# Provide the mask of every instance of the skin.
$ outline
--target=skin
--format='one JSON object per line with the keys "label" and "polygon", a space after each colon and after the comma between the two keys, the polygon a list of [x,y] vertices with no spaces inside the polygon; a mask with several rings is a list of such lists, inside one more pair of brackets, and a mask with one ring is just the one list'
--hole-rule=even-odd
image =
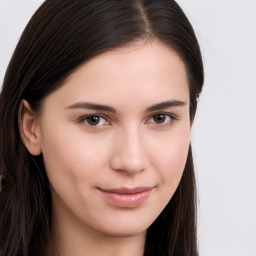
{"label": "skin", "polygon": [[[20,110],[20,130],[24,143],[32,155],[43,154],[47,174],[51,185],[53,206],[52,215],[52,236],[59,255],[77,255],[114,256],[143,255],[146,231],[163,210],[173,195],[181,179],[187,156],[191,132],[191,125],[189,117],[189,92],[186,72],[184,64],[175,52],[155,39],[147,43],[141,42],[104,53],[92,59],[73,72],[60,88],[45,98],[39,115],[34,114],[26,100],[22,102]],[[140,186],[151,187],[149,196],[143,203],[136,206],[118,206],[109,201],[101,190],[117,188],[132,188]],[[114,109],[116,113],[105,110],[96,110],[80,104],[84,102],[109,106]],[[97,116],[100,122],[96,125],[91,125],[89,115]],[[171,101],[173,106],[160,106],[151,108],[157,104]]]}

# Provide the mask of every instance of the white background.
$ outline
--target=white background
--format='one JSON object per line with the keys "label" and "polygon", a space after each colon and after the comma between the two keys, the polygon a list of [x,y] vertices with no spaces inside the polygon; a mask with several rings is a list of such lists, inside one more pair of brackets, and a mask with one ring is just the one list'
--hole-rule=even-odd
{"label": "white background", "polygon": [[[197,175],[199,194],[199,243],[201,256],[256,256],[256,170],[255,166],[256,152],[256,0],[178,0],[193,25],[199,40],[205,65],[205,83],[203,92],[200,99],[198,113],[194,124],[192,138]],[[42,0],[0,0],[0,85],[1,85],[7,64],[21,33],[29,19]]]}

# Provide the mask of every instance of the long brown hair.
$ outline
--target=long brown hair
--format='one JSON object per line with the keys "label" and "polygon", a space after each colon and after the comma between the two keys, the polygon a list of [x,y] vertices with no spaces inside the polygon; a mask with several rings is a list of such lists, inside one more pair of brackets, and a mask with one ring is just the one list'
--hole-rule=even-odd
{"label": "long brown hair", "polygon": [[[57,89],[70,74],[83,63],[100,54],[115,48],[124,46],[138,40],[146,40],[150,38],[156,38],[169,47],[176,51],[185,64],[189,83],[190,97],[190,116],[192,124],[196,110],[197,99],[201,91],[203,83],[203,67],[201,55],[198,43],[192,27],[182,10],[174,0],[74,0],[70,1],[62,0],[46,0],[33,16],[22,34],[8,67],[0,96],[0,171],[7,181],[5,188],[0,193],[0,256],[33,255],[45,255],[43,248],[48,248],[50,243],[51,199],[49,184],[44,167],[42,155],[36,157],[29,154],[21,140],[18,127],[18,111],[21,100],[26,98],[34,111],[39,112],[42,100],[53,91]],[[196,194],[192,152],[190,147],[184,172],[180,183],[174,195],[162,213],[148,229],[144,256],[198,256],[197,250],[196,227]]]}

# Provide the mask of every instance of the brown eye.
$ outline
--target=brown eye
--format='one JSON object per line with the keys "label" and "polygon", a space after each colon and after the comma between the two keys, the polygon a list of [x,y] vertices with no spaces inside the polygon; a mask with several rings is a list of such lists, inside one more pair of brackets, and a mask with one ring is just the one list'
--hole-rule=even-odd
{"label": "brown eye", "polygon": [[86,122],[90,125],[94,125],[92,126],[97,125],[100,123],[101,119],[101,117],[97,116],[90,116],[86,118]]}
{"label": "brown eye", "polygon": [[77,121],[80,123],[82,123],[92,127],[100,127],[106,125],[110,124],[109,123],[103,116],[97,115],[90,115],[82,117]]}
{"label": "brown eye", "polygon": [[174,121],[175,120],[177,119],[175,115],[170,113],[164,114],[166,113],[160,113],[153,115],[147,120],[147,124],[148,123],[160,126],[171,125]]}
{"label": "brown eye", "polygon": [[153,121],[158,124],[160,124],[165,123],[165,122],[167,118],[168,117],[164,114],[157,114],[153,116]]}

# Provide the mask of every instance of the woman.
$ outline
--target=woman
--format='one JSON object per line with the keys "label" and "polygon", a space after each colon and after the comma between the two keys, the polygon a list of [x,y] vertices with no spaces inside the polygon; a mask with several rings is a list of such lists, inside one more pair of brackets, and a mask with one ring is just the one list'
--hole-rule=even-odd
{"label": "woman", "polygon": [[199,47],[191,25],[177,3],[169,0],[93,1],[76,0],[72,1],[56,0],[46,0],[33,16],[23,33],[7,70],[0,98],[0,167],[5,181],[0,194],[0,255],[147,255],[197,255],[195,182],[190,141],[191,128],[196,110],[197,100],[203,86],[203,66]]}

